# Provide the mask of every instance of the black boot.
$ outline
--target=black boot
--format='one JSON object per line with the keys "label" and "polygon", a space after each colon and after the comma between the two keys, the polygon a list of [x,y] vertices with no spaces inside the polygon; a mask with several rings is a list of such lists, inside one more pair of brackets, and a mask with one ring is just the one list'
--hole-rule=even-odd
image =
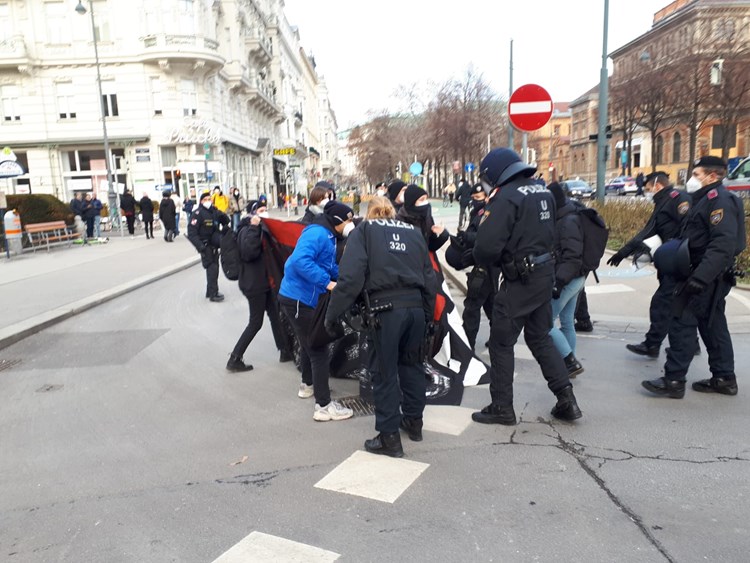
{"label": "black boot", "polygon": [[642,381],[642,386],[649,391],[658,395],[666,396],[673,398],[680,399],[684,397],[685,389],[685,381],[670,380],[662,377],[654,380],[646,380]]}
{"label": "black boot", "polygon": [[515,413],[512,406],[500,406],[493,403],[487,406],[480,411],[472,413],[472,420],[479,423],[488,424],[514,425],[517,423]]}
{"label": "black boot", "polygon": [[402,446],[399,432],[393,433],[380,433],[372,439],[366,440],[364,444],[366,451],[375,454],[385,455],[398,458],[403,457],[404,454]]}
{"label": "black boot", "polygon": [[708,393],[716,393],[733,396],[737,395],[738,391],[738,387],[735,379],[728,379],[720,377],[713,377],[710,379],[705,379],[692,383],[692,389],[699,392]]}
{"label": "black boot", "polygon": [[568,373],[569,378],[574,378],[578,375],[584,372],[584,368],[571,352],[569,355],[564,358],[564,360]]}
{"label": "black boot", "polygon": [[576,321],[574,325],[574,330],[577,332],[593,332],[593,323],[589,320],[582,320],[580,321]]}
{"label": "black boot", "polygon": [[401,420],[400,427],[406,431],[409,437],[413,441],[422,441],[423,437],[422,438],[423,418],[411,418],[404,416]]}
{"label": "black boot", "polygon": [[648,346],[646,342],[643,342],[638,344],[627,344],[626,347],[628,350],[638,355],[647,356],[651,358],[658,358],[659,356],[660,346]]}
{"label": "black boot", "polygon": [[253,366],[249,364],[245,364],[241,358],[231,354],[226,366],[226,369],[231,372],[243,372],[252,370]]}
{"label": "black boot", "polygon": [[578,405],[574,395],[572,386],[568,386],[556,394],[558,401],[551,411],[552,416],[559,419],[570,421],[578,419],[582,417],[582,413]]}

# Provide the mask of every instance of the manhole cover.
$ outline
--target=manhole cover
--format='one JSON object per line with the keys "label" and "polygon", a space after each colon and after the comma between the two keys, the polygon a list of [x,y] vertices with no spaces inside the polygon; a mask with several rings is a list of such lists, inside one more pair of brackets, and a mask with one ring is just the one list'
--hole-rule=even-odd
{"label": "manhole cover", "polygon": [[46,384],[36,390],[36,392],[42,393],[45,392],[49,392],[59,390],[63,388],[63,384]]}
{"label": "manhole cover", "polygon": [[342,405],[353,410],[355,417],[375,415],[375,405],[363,399],[359,396],[352,396],[350,397],[337,398],[336,401]]}
{"label": "manhole cover", "polygon": [[0,371],[6,370],[11,368],[21,362],[21,360],[19,359],[12,360],[0,359]]}

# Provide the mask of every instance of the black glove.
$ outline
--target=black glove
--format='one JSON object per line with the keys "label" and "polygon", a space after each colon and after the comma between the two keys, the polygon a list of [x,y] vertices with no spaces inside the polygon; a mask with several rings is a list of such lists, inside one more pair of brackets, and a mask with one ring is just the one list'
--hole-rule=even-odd
{"label": "black glove", "polygon": [[620,250],[616,253],[607,261],[607,265],[615,267],[619,266],[622,260],[628,256]]}
{"label": "black glove", "polygon": [[564,287],[564,285],[560,280],[556,280],[554,287],[553,285],[552,295],[553,299],[559,299],[561,295],[561,293]]}
{"label": "black glove", "polygon": [[689,294],[698,294],[703,292],[706,288],[706,284],[694,278],[689,278],[685,286],[685,291]]}

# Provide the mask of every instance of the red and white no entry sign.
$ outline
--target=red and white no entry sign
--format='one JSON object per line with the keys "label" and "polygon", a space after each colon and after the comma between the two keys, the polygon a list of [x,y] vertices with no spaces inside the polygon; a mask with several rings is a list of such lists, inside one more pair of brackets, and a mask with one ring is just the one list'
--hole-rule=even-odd
{"label": "red and white no entry sign", "polygon": [[509,118],[512,124],[521,131],[533,131],[539,129],[545,125],[551,117],[553,108],[552,100],[550,94],[541,86],[534,84],[526,84],[516,89],[512,94],[509,100],[508,107]]}

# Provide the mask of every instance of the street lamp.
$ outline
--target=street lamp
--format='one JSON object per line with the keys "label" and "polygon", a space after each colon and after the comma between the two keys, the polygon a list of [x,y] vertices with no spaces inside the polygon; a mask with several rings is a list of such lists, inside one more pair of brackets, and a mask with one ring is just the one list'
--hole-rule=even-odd
{"label": "street lamp", "polygon": [[[98,88],[103,135],[107,179],[108,185],[108,202],[109,196],[114,191],[116,204],[119,214],[120,200],[119,192],[113,190],[112,174],[111,169],[111,158],[106,123],[106,114],[105,103],[103,94],[98,51],[98,44],[95,24],[93,4],[92,0],[88,0],[91,21],[93,42],[94,46]],[[78,14],[85,15],[87,11],[81,0],[79,0],[78,4],[75,9]],[[124,236],[122,221],[120,218],[119,222],[120,236]],[[115,215],[114,210],[110,209],[110,221]]]}

